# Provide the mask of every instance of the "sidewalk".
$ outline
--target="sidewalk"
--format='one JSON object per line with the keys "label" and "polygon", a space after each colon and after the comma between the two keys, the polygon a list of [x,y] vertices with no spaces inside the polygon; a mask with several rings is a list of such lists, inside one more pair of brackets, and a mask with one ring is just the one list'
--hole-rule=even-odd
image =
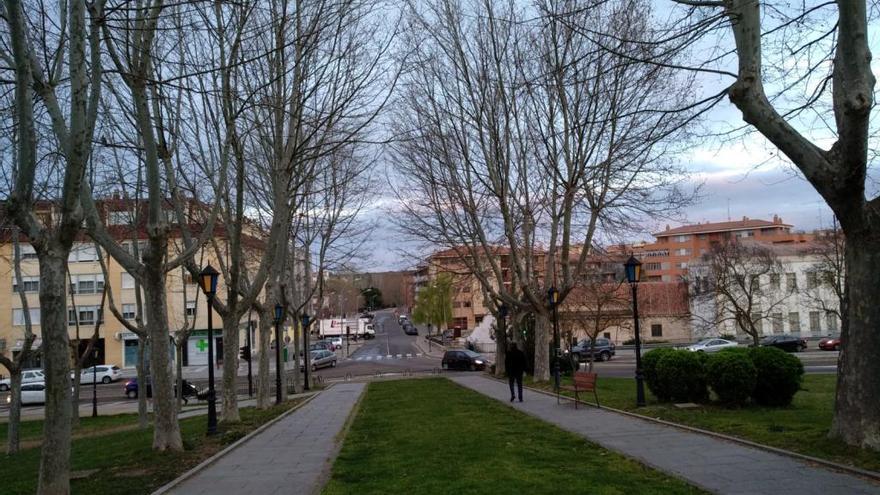
{"label": "sidewalk", "polygon": [[[637,460],[648,466],[670,474],[711,492],[728,495],[765,494],[781,495],[880,494],[880,485],[852,476],[812,466],[788,457],[740,445],[711,437],[645,421],[605,410],[586,407],[575,410],[571,402],[565,401],[558,405],[554,397],[524,389],[524,403],[511,403],[514,408],[584,437],[588,440]],[[505,403],[509,400],[508,384],[477,375],[450,378],[455,382]]]}
{"label": "sidewalk", "polygon": [[266,429],[173,488],[166,493],[191,495],[222,493],[233,493],[237,495],[310,494],[320,491],[340,446],[338,437],[352,409],[364,391],[365,385],[361,383],[346,383],[335,385],[324,391],[305,405]]}

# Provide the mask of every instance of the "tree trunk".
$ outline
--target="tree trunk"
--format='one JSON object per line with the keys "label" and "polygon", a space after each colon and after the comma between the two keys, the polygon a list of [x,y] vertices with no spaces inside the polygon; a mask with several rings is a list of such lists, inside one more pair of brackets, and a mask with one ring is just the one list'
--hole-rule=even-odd
{"label": "tree trunk", "polygon": [[[179,412],[183,410],[184,399],[183,394],[183,370],[182,359],[178,358],[175,363],[175,370],[176,368],[175,376],[176,390],[178,390],[176,404]],[[179,342],[175,342],[178,356],[182,356],[184,351],[184,347],[186,344],[186,340]]]}
{"label": "tree trunk", "polygon": [[500,377],[505,376],[506,373],[505,364],[506,355],[508,343],[507,345],[506,325],[501,322],[496,320],[495,327],[495,340],[496,344],[495,361],[495,376]]}
{"label": "tree trunk", "polygon": [[40,292],[42,340],[45,381],[45,417],[37,493],[41,495],[69,494],[69,482],[71,430],[70,365],[70,352],[68,332],[66,263],[68,251],[52,245],[46,253],[39,255],[40,271]]}
{"label": "tree trunk", "polygon": [[73,359],[75,364],[73,372],[74,378],[72,382],[73,386],[73,390],[71,398],[71,427],[74,428],[78,427],[80,423],[79,410],[79,400],[81,388],[81,374],[82,366],[79,358],[78,341],[77,343],[77,349],[72,349]]}
{"label": "tree trunk", "polygon": [[239,422],[240,418],[237,400],[237,389],[236,384],[238,372],[239,346],[239,322],[240,316],[230,307],[230,313],[223,321],[223,366],[222,415],[222,422]]}
{"label": "tree trunk", "polygon": [[835,412],[830,433],[832,437],[839,438],[848,444],[880,451],[880,359],[880,332],[876,329],[880,318],[880,307],[875,300],[878,285],[876,275],[880,266],[880,240],[875,236],[857,236],[848,234],[846,244],[846,259],[847,265],[846,292],[848,318],[844,320],[841,333],[841,346],[835,404]]}
{"label": "tree trunk", "polygon": [[[295,326],[293,342],[293,354],[294,358],[293,369],[293,383],[294,393],[298,393],[302,392],[302,374],[300,370],[301,359],[300,352],[302,349],[302,338],[303,330],[300,326]],[[301,319],[296,320],[301,322]]]}
{"label": "tree trunk", "polygon": [[259,340],[257,386],[257,407],[260,409],[266,409],[270,407],[270,378],[269,365],[270,353],[269,344],[271,337],[272,328],[270,319],[268,317],[268,312],[264,311],[259,316]]}
{"label": "tree trunk", "polygon": [[143,337],[138,337],[138,350],[136,370],[138,385],[139,389],[137,398],[138,402],[138,421],[139,429],[147,429],[149,426],[149,422],[147,410],[147,396],[146,392],[147,378],[145,371],[145,355],[146,343]]}
{"label": "tree trunk", "polygon": [[552,332],[552,322],[548,314],[535,312],[535,324],[534,377],[535,381],[549,381],[551,377],[550,356],[550,347]]}
{"label": "tree trunk", "polygon": [[10,370],[10,391],[11,397],[9,419],[7,430],[7,455],[18,454],[20,447],[20,429],[21,407],[21,385],[22,375],[20,366],[16,366],[15,368]]}
{"label": "tree trunk", "polygon": [[[182,451],[183,449],[173,391],[173,375],[170,361],[170,340],[167,316],[166,285],[166,275],[163,268],[160,255],[157,260],[145,258],[144,290],[146,298],[146,310],[151,350],[150,355],[150,367],[153,401],[154,423],[153,449],[160,451]],[[151,246],[150,251],[155,250],[155,246]],[[156,255],[151,253],[150,258]]]}

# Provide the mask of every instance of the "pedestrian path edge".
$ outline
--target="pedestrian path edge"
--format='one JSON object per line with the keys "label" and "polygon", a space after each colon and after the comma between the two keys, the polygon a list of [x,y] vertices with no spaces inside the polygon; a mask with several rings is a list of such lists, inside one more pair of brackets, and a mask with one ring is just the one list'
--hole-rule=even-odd
{"label": "pedestrian path edge", "polygon": [[[173,480],[154,491],[151,495],[164,495],[169,493],[173,489],[200,472],[204,469],[213,464],[263,431],[298,410],[319,395],[323,390],[314,393],[307,397],[301,402],[285,412],[272,419],[202,462]],[[330,384],[325,390],[331,388],[334,384]]]}
{"label": "pedestrian path edge", "polygon": [[[745,439],[692,426],[643,415],[633,412],[602,405],[601,408],[612,412],[651,422],[740,444],[746,446],[793,458],[797,460],[818,464],[833,470],[867,478],[873,481],[880,481],[880,472],[868,470],[831,461],[768,445],[755,442]],[[547,396],[556,397],[554,393],[529,386],[523,386],[533,391]],[[578,404],[596,408],[594,403],[577,400]],[[505,380],[486,374],[487,377],[506,384]],[[575,398],[561,395],[560,399],[574,402]]]}

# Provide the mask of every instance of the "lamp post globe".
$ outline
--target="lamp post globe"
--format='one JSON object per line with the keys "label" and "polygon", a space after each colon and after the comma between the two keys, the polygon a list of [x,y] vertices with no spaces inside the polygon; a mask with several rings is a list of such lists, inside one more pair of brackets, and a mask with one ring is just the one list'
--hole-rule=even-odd
{"label": "lamp post globe", "polygon": [[635,371],[637,398],[636,397],[637,407],[641,407],[645,406],[644,382],[644,376],[641,361],[641,352],[640,329],[638,310],[638,285],[640,281],[641,273],[641,262],[632,255],[624,264],[626,279],[631,284],[633,312],[636,364],[636,373]]}
{"label": "lamp post globe", "polygon": [[219,272],[209,264],[199,273],[199,284],[205,295],[207,303],[208,335],[208,398],[208,417],[207,434],[210,435],[216,434],[217,430],[216,397],[214,371],[215,362],[214,355],[213,317],[212,303],[216,293],[219,276]]}

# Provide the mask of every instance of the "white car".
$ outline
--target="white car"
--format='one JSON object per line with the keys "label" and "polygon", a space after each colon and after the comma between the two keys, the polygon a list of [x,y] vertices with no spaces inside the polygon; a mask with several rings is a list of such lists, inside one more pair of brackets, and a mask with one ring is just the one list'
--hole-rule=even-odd
{"label": "white car", "polygon": [[[22,370],[22,385],[35,382],[44,382],[45,379],[43,371],[39,369],[34,369],[30,370]],[[0,380],[0,391],[9,391],[11,386],[11,379],[7,378],[7,379]]]}
{"label": "white car", "polygon": [[701,352],[712,353],[726,348],[737,347],[739,343],[719,338],[709,338],[700,341],[688,347],[687,350],[694,352]]}
{"label": "white car", "polygon": [[[99,366],[86,368],[82,369],[80,375],[80,384],[92,384],[94,379],[103,384],[108,384],[121,378],[121,372],[119,367],[114,365],[97,365]],[[71,372],[71,381],[74,377],[74,372]]]}
{"label": "white car", "polygon": [[[21,405],[44,404],[45,402],[45,382],[30,382],[21,386]],[[6,399],[7,404],[11,403],[12,396],[10,394]],[[71,392],[74,392],[73,388],[71,388]]]}
{"label": "white car", "polygon": [[334,336],[332,337],[326,337],[324,340],[328,342],[332,345],[333,345],[336,350],[341,349],[343,345],[343,338],[340,336]]}

